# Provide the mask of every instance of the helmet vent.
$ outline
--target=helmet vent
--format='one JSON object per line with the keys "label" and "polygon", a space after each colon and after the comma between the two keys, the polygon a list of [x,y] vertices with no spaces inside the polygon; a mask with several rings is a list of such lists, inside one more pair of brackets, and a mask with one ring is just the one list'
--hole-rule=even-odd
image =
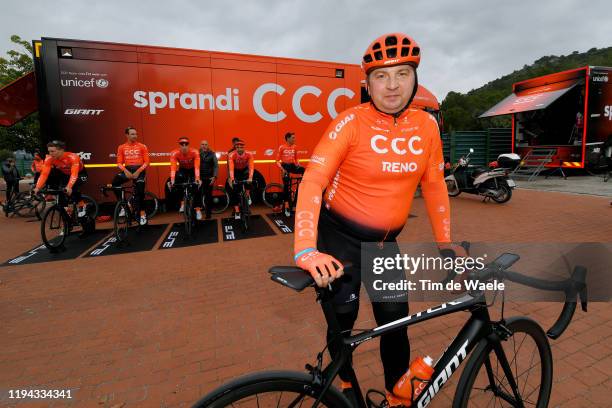
{"label": "helmet vent", "polygon": [[387,36],[385,40],[385,46],[393,46],[397,45],[397,37],[393,36]]}

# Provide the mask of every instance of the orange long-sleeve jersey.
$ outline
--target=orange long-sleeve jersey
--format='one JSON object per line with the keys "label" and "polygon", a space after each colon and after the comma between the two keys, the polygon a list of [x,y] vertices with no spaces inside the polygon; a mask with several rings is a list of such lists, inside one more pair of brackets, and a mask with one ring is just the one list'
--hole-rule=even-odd
{"label": "orange long-sleeve jersey", "polygon": [[277,167],[282,168],[282,163],[288,164],[292,164],[299,165],[297,157],[297,147],[294,143],[294,145],[283,144],[278,148],[276,161]]}
{"label": "orange long-sleeve jersey", "polygon": [[252,179],[254,172],[254,160],[252,154],[245,151],[241,156],[236,150],[230,153],[228,159],[229,167],[230,179],[234,180],[234,170],[242,170],[248,167],[249,171],[249,179]]}
{"label": "orange long-sleeve jersey", "polygon": [[67,187],[72,188],[77,180],[79,172],[84,168],[83,164],[78,154],[68,152],[64,152],[62,156],[58,159],[55,159],[49,155],[45,159],[42,166],[41,174],[36,184],[36,188],[40,189],[45,186],[47,179],[52,168],[55,168],[65,174],[70,176]]}
{"label": "orange long-sleeve jersey", "polygon": [[372,241],[378,241],[398,235],[407,220],[416,188],[420,183],[436,242],[450,242],[450,210],[443,170],[444,164],[439,130],[435,118],[423,111],[409,108],[396,118],[378,111],[371,104],[367,103],[348,109],[332,121],[314,150],[300,186],[295,222],[294,253],[310,247],[316,248],[317,227],[321,204],[321,197],[324,190],[323,204],[330,212],[358,235]]}
{"label": "orange long-sleeve jersey", "polygon": [[196,181],[200,181],[200,156],[199,151],[193,148],[189,148],[187,153],[182,153],[180,149],[176,149],[171,152],[170,160],[171,166],[171,174],[170,174],[172,182],[174,182],[177,169],[181,168],[184,169],[194,169]]}
{"label": "orange long-sleeve jersey", "polygon": [[150,165],[150,160],[147,146],[139,142],[131,143],[127,142],[118,146],[117,155],[117,165],[123,172],[127,166],[139,166],[138,170],[142,171]]}
{"label": "orange long-sleeve jersey", "polygon": [[38,155],[36,155],[33,160],[31,165],[31,169],[33,173],[38,173],[42,172],[43,167],[44,163],[44,159],[43,159]]}

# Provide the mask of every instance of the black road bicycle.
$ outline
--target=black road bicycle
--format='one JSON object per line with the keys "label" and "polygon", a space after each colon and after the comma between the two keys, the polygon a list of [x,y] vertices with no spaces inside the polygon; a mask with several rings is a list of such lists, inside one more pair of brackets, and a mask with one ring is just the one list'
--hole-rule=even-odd
{"label": "black road bicycle", "polygon": [[[109,184],[101,188],[102,193],[106,198],[109,191],[118,191],[120,199],[116,203],[113,214],[113,229],[118,245],[126,242],[129,228],[134,224],[139,227],[138,215],[133,213],[136,207],[135,202],[135,197],[133,193],[134,185],[127,185],[113,186]],[[159,208],[159,201],[156,195],[150,192],[145,191],[144,209],[149,222],[156,214]]]}
{"label": "black road bicycle", "polygon": [[[50,250],[55,252],[64,248],[65,241],[75,226],[79,224],[77,204],[67,196],[64,189],[46,189],[40,193],[44,195],[50,195],[55,197],[51,205],[43,212],[41,223],[41,235],[44,245]],[[82,195],[81,200],[83,204],[85,214],[80,221],[84,224],[94,223],[97,212],[97,203],[90,196]]]}
{"label": "black road bicycle", "polygon": [[243,232],[247,232],[249,228],[249,221],[251,213],[249,199],[250,201],[249,195],[247,192],[246,185],[252,184],[246,180],[234,180],[234,188],[239,188],[239,197],[240,221]]}
{"label": "black road bicycle", "polygon": [[[495,279],[499,281],[507,280],[544,290],[564,292],[566,297],[562,312],[553,326],[545,333],[539,324],[530,318],[520,316],[504,318],[502,297],[502,318],[498,321],[491,321],[484,291],[471,291],[454,300],[372,329],[354,335],[340,333],[333,308],[329,289],[315,287],[317,299],[321,304],[330,327],[336,334],[331,341],[341,350],[337,359],[323,368],[323,351],[318,354],[316,365],[306,365],[308,372],[276,371],[256,373],[239,378],[218,388],[196,403],[193,407],[298,407],[371,408],[381,406],[375,400],[385,396],[377,390],[370,390],[363,397],[355,372],[351,369],[351,381],[357,405],[353,405],[332,383],[345,363],[350,365],[352,354],[358,345],[395,330],[405,330],[408,326],[453,313],[467,311],[471,315],[451,344],[435,363],[433,375],[410,406],[421,408],[427,406],[462,363],[470,356],[458,382],[452,407],[493,407],[500,406],[544,408],[548,406],[553,376],[553,361],[548,338],[557,339],[570,324],[579,296],[584,312],[587,308],[586,269],[577,266],[568,280],[549,282],[506,270],[519,259],[518,255],[505,253],[482,270],[470,273],[470,279],[486,282]],[[297,291],[315,285],[309,273],[296,267],[274,267],[270,269],[274,281]]]}
{"label": "black road bicycle", "polygon": [[46,202],[44,197],[41,193],[35,194],[33,193],[34,183],[30,183],[30,187],[28,191],[16,193],[12,195],[11,199],[2,204],[1,205],[5,213],[6,217],[15,214],[21,217],[29,217],[36,216],[36,218],[40,220],[43,212],[46,206]]}
{"label": "black road bicycle", "polygon": [[184,226],[187,239],[192,236],[193,230],[195,226],[195,211],[193,205],[194,197],[193,192],[193,188],[198,186],[198,184],[192,181],[189,181],[184,183],[175,183],[172,188],[178,187],[183,189],[183,198],[182,198],[184,207],[183,210]]}

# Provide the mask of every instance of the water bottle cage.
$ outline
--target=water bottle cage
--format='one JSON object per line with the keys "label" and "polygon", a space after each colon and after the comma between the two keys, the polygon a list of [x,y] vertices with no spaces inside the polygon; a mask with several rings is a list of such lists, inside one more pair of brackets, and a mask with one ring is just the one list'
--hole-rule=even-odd
{"label": "water bottle cage", "polygon": [[[411,386],[411,391],[412,389],[410,401],[411,401],[411,407],[413,403],[414,405],[415,397],[415,382],[418,381],[422,384],[423,384],[423,389],[429,384],[430,380],[426,380],[415,376],[410,380]],[[421,394],[419,392],[417,396]]]}

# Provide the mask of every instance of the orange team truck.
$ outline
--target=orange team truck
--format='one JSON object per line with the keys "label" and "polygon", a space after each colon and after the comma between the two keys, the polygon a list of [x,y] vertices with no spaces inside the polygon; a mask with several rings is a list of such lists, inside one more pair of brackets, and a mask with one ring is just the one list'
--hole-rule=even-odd
{"label": "orange team truck", "polygon": [[562,169],[567,168],[594,170],[601,170],[607,168],[612,152],[612,67],[592,66],[578,68],[530,79],[513,84],[513,93],[485,112],[479,117],[487,117],[512,114],[512,140],[513,152],[517,153],[525,160],[532,156],[541,157],[548,156],[546,167]]}
{"label": "orange team truck", "polygon": [[[280,180],[279,168],[274,165],[277,148],[284,143],[285,132],[296,132],[299,159],[306,162],[329,122],[341,111],[367,100],[360,65],[219,52],[52,38],[44,38],[33,42],[35,73],[11,85],[22,90],[20,99],[13,96],[11,108],[0,110],[10,117],[0,117],[0,124],[10,124],[27,114],[28,99],[22,91],[35,83],[35,92],[31,91],[29,99],[36,98],[44,141],[59,139],[66,140],[68,150],[79,153],[89,173],[86,191],[95,192],[98,186],[110,182],[116,172],[116,148],[125,141],[124,130],[128,125],[137,128],[140,141],[148,146],[152,165],[147,171],[147,189],[164,198],[164,186],[169,174],[169,156],[181,135],[189,137],[193,147],[198,148],[201,140],[207,140],[219,159],[219,180],[222,184],[227,176],[227,152],[231,147],[231,139],[237,137],[246,141],[246,150],[254,154],[256,171],[254,179],[257,189],[262,190],[266,183]],[[413,104],[439,117],[439,106],[436,98],[421,86]],[[10,85],[0,92],[11,93]]]}

